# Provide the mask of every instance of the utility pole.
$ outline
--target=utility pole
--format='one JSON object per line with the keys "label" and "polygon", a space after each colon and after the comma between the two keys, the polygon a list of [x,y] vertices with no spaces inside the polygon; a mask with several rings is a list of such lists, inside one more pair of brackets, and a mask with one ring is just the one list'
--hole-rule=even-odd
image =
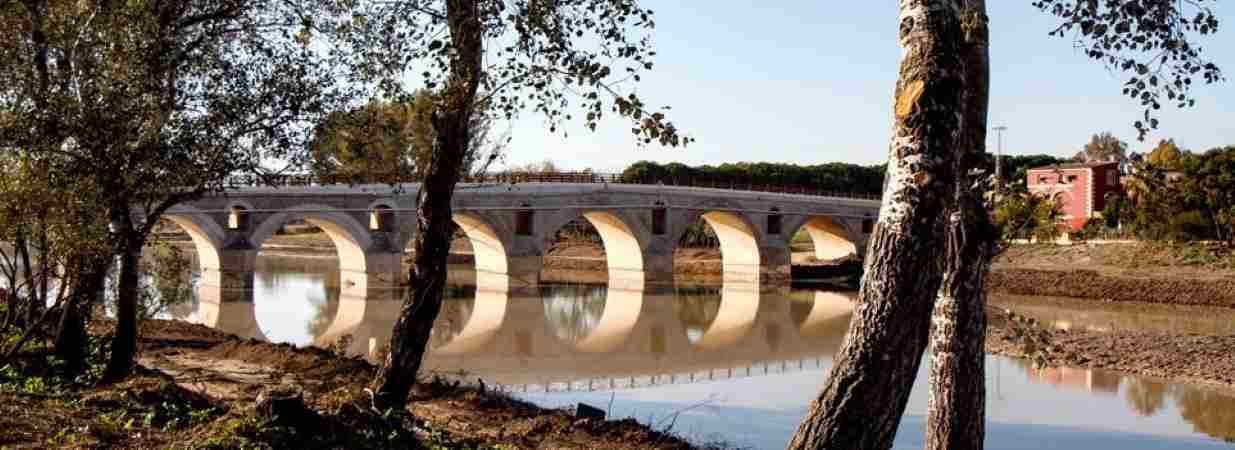
{"label": "utility pole", "polygon": [[997,193],[1002,191],[1002,165],[1001,161],[1002,153],[1003,132],[1007,130],[1008,126],[998,126],[992,127],[992,130],[996,131],[997,135],[997,144],[995,166],[995,171],[996,191]]}

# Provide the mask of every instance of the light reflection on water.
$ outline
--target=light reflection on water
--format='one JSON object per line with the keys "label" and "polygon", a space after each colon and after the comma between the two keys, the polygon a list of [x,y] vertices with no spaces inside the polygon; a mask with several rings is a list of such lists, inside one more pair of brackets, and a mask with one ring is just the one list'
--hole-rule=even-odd
{"label": "light reflection on water", "polygon": [[[650,286],[641,291],[594,285],[547,284],[535,289],[493,290],[469,275],[467,283],[451,285],[431,339],[426,369],[464,373],[515,391],[525,399],[550,407],[568,407],[580,402],[611,408],[611,417],[633,417],[651,425],[667,426],[697,441],[718,440],[749,448],[782,448],[821,385],[849,322],[852,293],[811,290],[780,291],[736,286]],[[988,448],[1014,449],[1027,448],[1208,448],[1228,445],[1219,439],[1235,439],[1235,395],[1205,389],[1098,371],[1063,368],[1036,370],[1019,360],[988,356]],[[255,327],[265,339],[302,345],[325,345],[346,334],[353,338],[347,351],[370,357],[380,355],[401,300],[397,291],[371,298],[341,295],[337,265],[330,259],[260,257],[250,305],[229,305],[217,311],[219,326]],[[895,447],[919,449],[926,396],[924,369],[919,376]],[[1072,316],[1095,317],[1071,308],[1034,305],[1031,312],[1057,323]],[[1098,316],[1102,323],[1137,323],[1136,314],[1107,311]],[[210,314],[174,307],[171,315],[199,320]],[[1169,317],[1169,323],[1187,322],[1189,317]],[[1224,329],[1202,321],[1201,330]]]}

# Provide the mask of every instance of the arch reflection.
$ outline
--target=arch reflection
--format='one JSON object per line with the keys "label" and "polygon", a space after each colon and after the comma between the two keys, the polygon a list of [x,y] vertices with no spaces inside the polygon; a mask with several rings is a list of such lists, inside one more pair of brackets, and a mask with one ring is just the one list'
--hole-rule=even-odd
{"label": "arch reflection", "polygon": [[540,290],[547,325],[557,339],[571,344],[576,350],[588,353],[604,353],[614,351],[627,341],[639,320],[643,306],[644,291],[641,284],[624,284],[619,286],[597,285],[543,285]]}
{"label": "arch reflection", "polygon": [[[505,320],[509,293],[502,280],[506,280],[505,274],[493,274],[477,271],[477,284],[470,302],[464,297],[444,298],[443,301],[454,303],[457,318],[465,312],[466,316],[457,332],[450,332],[450,339],[444,339],[440,347],[435,348],[435,352],[445,355],[471,353],[483,349],[494,339]],[[454,293],[465,293],[465,290],[458,290]]]}
{"label": "arch reflection", "polygon": [[688,341],[694,346],[709,350],[720,349],[738,342],[749,334],[757,318],[760,307],[760,286],[756,277],[732,275],[726,274],[721,287],[693,287],[677,289],[675,307]]}
{"label": "arch reflection", "polygon": [[857,295],[856,291],[817,291],[796,291],[790,298],[790,314],[801,335],[809,337],[818,337],[842,335],[846,332],[853,312]]}

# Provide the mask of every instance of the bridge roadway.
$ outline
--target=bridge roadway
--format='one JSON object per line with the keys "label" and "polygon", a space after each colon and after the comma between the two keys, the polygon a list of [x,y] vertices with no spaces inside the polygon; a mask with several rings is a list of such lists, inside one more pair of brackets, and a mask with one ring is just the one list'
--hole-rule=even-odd
{"label": "bridge roadway", "polygon": [[[599,316],[585,321],[576,314],[566,319],[552,307],[552,292],[528,287],[502,289],[497,275],[480,272],[474,298],[448,301],[435,326],[425,368],[447,372],[464,371],[468,382],[482,377],[486,383],[510,390],[554,390],[641,386],[725,378],[814,367],[838,348],[852,313],[854,292],[797,292],[792,299],[786,289],[728,279],[718,293],[704,293],[697,300],[719,295],[719,305],[704,323],[692,323],[684,309],[688,292],[676,292],[671,285],[633,284],[610,280]],[[375,360],[382,359],[401,300],[397,290],[377,291],[342,288],[338,310],[330,325],[314,342],[327,347],[347,335],[347,353]],[[209,326],[247,337],[265,339],[256,320],[253,302],[223,301],[202,296],[199,303],[198,320]],[[562,300],[578,302],[578,298],[568,296]]]}
{"label": "bridge roadway", "polygon": [[[701,220],[708,222],[719,237],[725,274],[766,282],[787,281],[790,271],[790,240],[799,229],[806,229],[814,243],[817,258],[831,259],[848,254],[862,255],[880,209],[878,200],[671,186],[578,183],[460,184],[454,198],[454,219],[472,243],[478,272],[505,275],[495,281],[502,288],[538,285],[543,253],[553,242],[558,229],[580,217],[594,225],[602,238],[611,278],[671,281],[674,249],[689,226]],[[303,220],[322,228],[334,243],[339,255],[341,275],[346,285],[383,289],[396,285],[403,276],[401,262],[416,225],[415,200],[419,184],[385,185],[347,186],[245,187],[174,206],[164,217],[184,229],[193,240],[201,265],[204,285],[222,288],[251,288],[256,255],[263,242],[288,222]]]}

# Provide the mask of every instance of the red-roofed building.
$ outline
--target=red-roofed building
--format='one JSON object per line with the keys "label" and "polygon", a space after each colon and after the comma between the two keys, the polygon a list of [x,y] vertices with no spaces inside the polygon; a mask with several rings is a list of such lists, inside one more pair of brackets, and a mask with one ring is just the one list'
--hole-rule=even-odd
{"label": "red-roofed building", "polygon": [[1030,192],[1034,194],[1054,196],[1059,202],[1064,215],[1063,220],[1070,232],[1080,230],[1088,219],[1100,217],[1104,208],[1107,194],[1121,191],[1119,162],[1071,163],[1034,168],[1027,171],[1027,186]]}

